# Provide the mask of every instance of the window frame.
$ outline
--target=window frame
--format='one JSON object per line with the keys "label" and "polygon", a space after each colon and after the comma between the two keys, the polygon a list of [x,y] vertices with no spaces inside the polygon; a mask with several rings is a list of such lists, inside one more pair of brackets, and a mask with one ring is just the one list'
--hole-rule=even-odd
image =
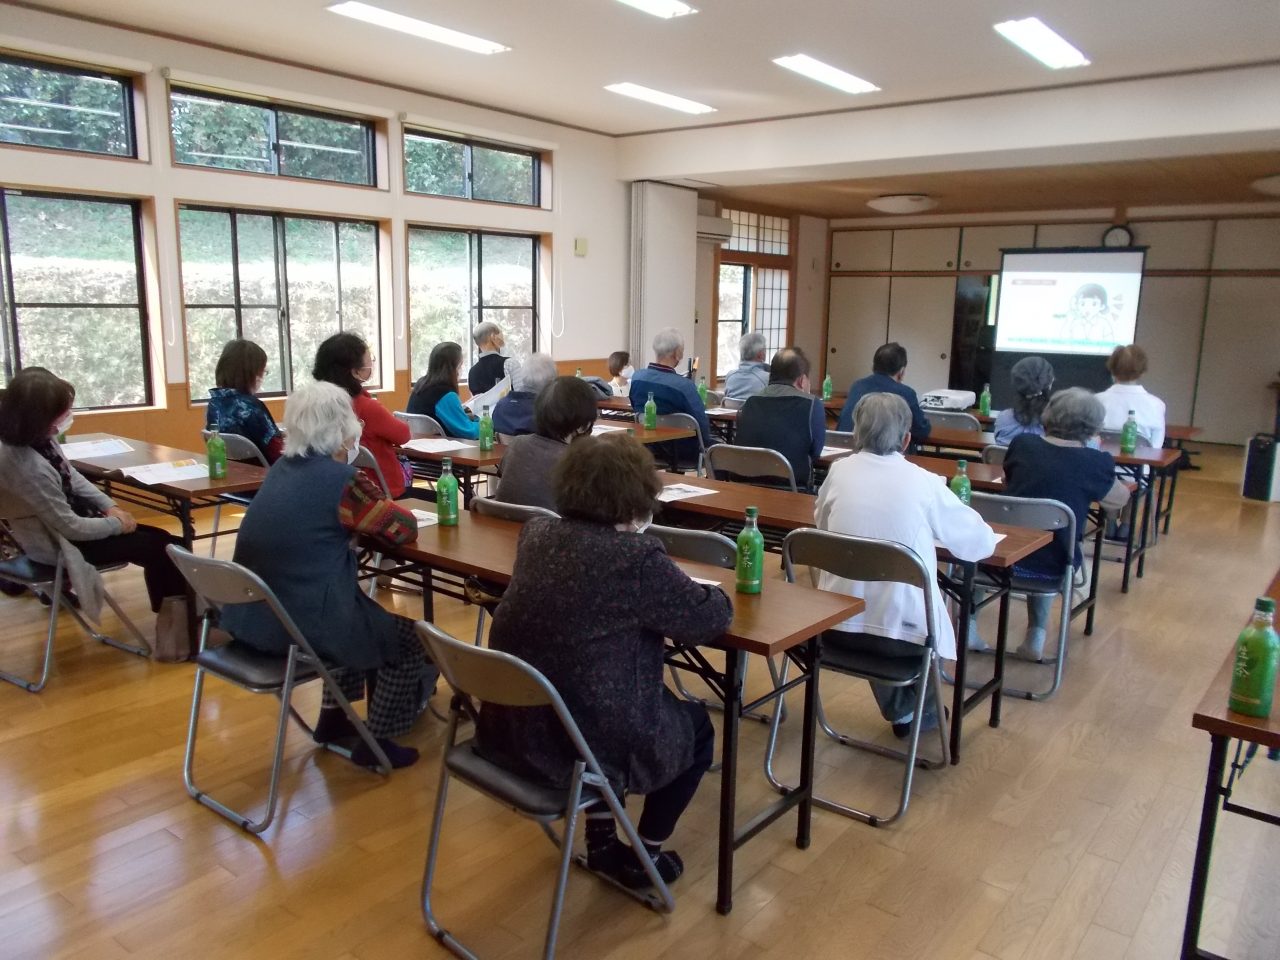
{"label": "window frame", "polygon": [[[279,101],[170,82],[166,96],[168,107],[167,116],[171,159],[174,165],[179,167],[236,174],[245,174],[312,183],[332,184],[347,187],[378,188],[377,141],[375,122],[366,117],[330,111]],[[185,94],[204,99],[264,109],[270,116],[270,136],[269,151],[271,163],[270,170],[244,170],[179,160],[179,148],[175,138],[173,118],[173,98],[175,94]],[[367,153],[368,182],[355,182],[326,178],[302,176],[280,172],[279,116],[281,112],[325,120],[355,123],[361,126]]]}
{"label": "window frame", "polygon": [[[543,152],[534,148],[520,147],[434,131],[405,124],[401,132],[402,175],[405,194],[412,196],[422,196],[526,208],[540,208],[542,201],[542,180]],[[412,189],[409,185],[409,152],[404,142],[411,136],[463,145],[463,178],[466,190],[465,195],[444,194]],[[527,204],[515,201],[490,199],[474,196],[473,164],[473,152],[476,147],[503,153],[529,157],[532,161],[531,180],[531,202]]]}
{"label": "window frame", "polygon": [[44,60],[24,54],[12,54],[0,49],[0,62],[73,76],[110,81],[120,84],[122,89],[122,117],[128,142],[128,152],[121,154],[76,148],[0,141],[0,147],[36,150],[46,150],[58,153],[68,153],[113,159],[139,159],[139,146],[135,102],[136,92],[133,75],[123,72],[115,72],[101,68],[80,66],[56,61]]}
{"label": "window frame", "polygon": [[[798,241],[798,219],[796,215],[738,205],[721,205],[719,215],[732,218],[733,212],[779,218],[787,221],[787,254],[782,254],[730,249],[727,241],[715,247],[714,276],[716,284],[714,310],[717,325],[711,338],[712,370],[716,370],[719,364],[718,347],[718,324],[732,320],[719,321],[719,280],[721,266],[744,266],[744,307],[743,334],[755,330],[757,285],[755,274],[760,269],[785,271],[787,276],[786,319],[786,333],[783,346],[795,345],[796,250]],[[821,364],[810,358],[816,371]]]}
{"label": "window frame", "polygon": [[[37,309],[88,309],[93,308],[138,309],[143,381],[143,402],[114,405],[74,407],[81,411],[118,410],[153,406],[155,401],[152,363],[151,330],[147,289],[145,283],[142,201],[135,198],[106,197],[89,194],[7,188],[0,185],[0,274],[3,278],[4,289],[0,297],[0,324],[3,328],[4,353],[3,376],[6,383],[22,368],[21,341],[18,326],[18,310],[22,308]],[[11,195],[59,200],[72,200],[123,205],[130,208],[133,230],[137,303],[35,302],[18,302],[16,298],[7,200]]]}

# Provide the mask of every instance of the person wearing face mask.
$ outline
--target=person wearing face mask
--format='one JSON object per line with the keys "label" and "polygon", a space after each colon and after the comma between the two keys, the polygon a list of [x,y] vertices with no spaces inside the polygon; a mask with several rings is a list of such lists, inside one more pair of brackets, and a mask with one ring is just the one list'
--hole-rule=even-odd
{"label": "person wearing face mask", "polygon": [[616,351],[609,356],[607,363],[609,372],[612,379],[608,382],[615,396],[624,397],[629,396],[630,382],[635,372],[634,368],[631,363],[629,353],[625,351]]}
{"label": "person wearing face mask", "polygon": [[[668,556],[659,540],[644,533],[661,487],[651,454],[632,437],[615,432],[602,437],[583,436],[571,443],[552,472],[559,518],[530,518],[520,532],[512,579],[495,614],[489,638],[489,647],[521,657],[543,673],[560,693],[596,757],[621,790],[646,796],[637,831],[664,880],[673,881],[684,869],[679,855],[663,848],[712,760],[715,733],[703,704],[678,699],[664,686],[664,636],[686,644],[707,642],[725,631],[732,619],[732,604],[722,589],[693,582]],[[477,725],[478,751],[492,762],[553,785],[568,785],[575,756],[550,708],[509,708],[485,703]],[[586,841],[589,866],[635,888],[647,883],[637,854],[619,840],[606,805],[600,801],[587,809]]]}
{"label": "person wearing face mask", "polygon": [[479,434],[478,423],[471,419],[462,405],[458,392],[459,380],[462,362],[462,347],[455,342],[446,341],[436,344],[430,353],[427,372],[414,386],[406,408],[409,413],[428,415],[437,420],[450,437],[475,440]]}
{"label": "person wearing face mask", "polygon": [[[367,674],[376,672],[366,724],[396,768],[415,763],[419,751],[392,741],[412,728],[438,675],[413,632],[413,620],[390,613],[361,591],[351,539],[355,534],[395,546],[417,537],[417,524],[412,512],[389,500],[374,481],[350,465],[362,433],[347,392],[332,384],[319,381],[303,385],[289,397],[285,411],[286,437],[284,455],[272,468],[242,520],[233,559],[263,578],[320,656],[339,667],[333,675],[350,701],[362,697]],[[229,606],[221,613],[221,626],[238,641],[268,654],[284,654],[290,640],[276,617],[260,603]],[[355,734],[344,713],[325,693],[314,735],[318,742],[351,741]],[[361,743],[351,758],[360,765],[373,765],[372,753]]]}
{"label": "person wearing face mask", "polygon": [[52,566],[63,556],[70,581],[85,613],[96,622],[104,598],[96,566],[127,562],[142,567],[150,605],[157,616],[157,648],[181,650],[188,646],[185,581],[165,552],[166,546],[182,542],[159,528],[141,524],[83,476],[67,460],[55,438],[70,430],[75,387],[42,367],[24,367],[0,394],[0,517],[6,519],[16,540],[31,560]]}
{"label": "person wearing face mask", "polygon": [[476,326],[472,334],[473,341],[479,352],[479,356],[468,373],[468,386],[473,397],[490,391],[503,378],[506,359],[502,352],[505,345],[504,335],[499,325],[491,321],[484,321]]}
{"label": "person wearing face mask", "polygon": [[403,496],[413,477],[397,455],[397,448],[411,440],[411,432],[407,424],[395,418],[363,385],[372,378],[375,358],[362,338],[352,333],[338,333],[324,340],[317,350],[313,373],[315,380],[334,384],[348,393],[356,417],[364,426],[358,442],[375,457],[393,499]]}
{"label": "person wearing face mask", "polygon": [[273,463],[283,454],[284,438],[269,410],[255,394],[261,389],[267,366],[267,354],[257,343],[243,339],[232,339],[224,347],[215,370],[216,387],[211,390],[206,409],[206,429],[216,428],[224,434],[241,435],[255,444],[269,463]]}
{"label": "person wearing face mask", "polygon": [[555,379],[539,392],[534,403],[535,433],[516,437],[510,441],[498,471],[500,479],[494,497],[499,501],[557,509],[551,476],[554,468],[577,438],[590,434],[597,417],[596,393],[587,382],[574,376],[563,376]]}

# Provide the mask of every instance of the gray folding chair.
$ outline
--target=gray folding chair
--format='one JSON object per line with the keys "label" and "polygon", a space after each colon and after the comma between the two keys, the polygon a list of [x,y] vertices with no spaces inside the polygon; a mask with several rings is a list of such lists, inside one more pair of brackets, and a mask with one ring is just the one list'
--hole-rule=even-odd
{"label": "gray folding chair", "polygon": [[[268,469],[269,464],[257,445],[242,435],[219,432],[225,444],[228,459],[259,465]],[[223,501],[245,506],[252,502],[252,496],[232,493],[221,495],[220,500],[214,507],[210,548],[210,557],[215,556]],[[206,444],[212,431],[201,430],[202,437]]]}
{"label": "gray folding chair", "polygon": [[[692,430],[697,443],[699,451],[696,463],[692,465],[696,476],[704,476],[704,470],[706,447],[697,421],[691,414],[678,412],[676,413],[662,414],[657,417],[657,425],[661,427],[672,427]],[[681,463],[676,465],[682,468],[689,465]],[[637,419],[642,421],[643,415],[639,414]],[[676,443],[681,443],[684,441],[672,441]]]}
{"label": "gray folding chair", "polygon": [[728,409],[737,410],[741,409],[745,405],[746,399],[742,399],[725,396],[722,405]]}
{"label": "gray folding chair", "polygon": [[414,414],[402,411],[395,411],[392,416],[409,426],[412,438],[447,437],[447,434],[440,423],[433,417],[423,414]]}
{"label": "gray folding chair", "polygon": [[991,444],[984,447],[981,454],[983,464],[1003,465],[1009,447],[995,444]]}
{"label": "gray folding chair", "polygon": [[[980,493],[974,491],[970,505],[989,523],[997,523],[1053,532],[1065,530],[1073,550],[1076,539],[1076,521],[1073,511],[1060,501]],[[1046,690],[1031,692],[1005,687],[1005,695],[1040,701],[1047,699],[1057,692],[1063,680],[1072,615],[1073,568],[1069,565],[1059,580],[1046,580],[1013,575],[1010,582],[1011,592],[1021,595],[1061,596],[1062,606],[1059,622],[1057,655],[1042,661],[1055,667],[1052,685]],[[979,568],[975,580],[975,585],[990,589],[998,587],[998,582],[988,573]]]}
{"label": "gray folding chair", "polygon": [[[179,546],[171,545],[165,549],[196,595],[207,604],[202,620],[190,717],[183,767],[184,784],[190,796],[252,834],[261,834],[273,821],[276,809],[286,733],[290,716],[312,737],[315,731],[295,710],[290,699],[296,686],[319,678],[327,687],[377,761],[377,771],[387,776],[392,769],[388,758],[341,691],[329,669],[308,642],[270,588],[254,573],[234,562],[198,557]],[[280,703],[265,814],[257,822],[212,797],[196,785],[193,771],[199,717],[206,672],[249,692],[276,696]],[[285,655],[264,654],[234,640],[225,646],[209,648],[208,641],[216,610],[227,604],[265,603],[290,636],[291,643]],[[335,744],[324,744],[327,749],[349,759],[352,751]]]}
{"label": "gray folding chair", "polygon": [[964,412],[927,409],[924,414],[933,428],[964,431],[977,433],[981,431],[981,423],[972,415]]}
{"label": "gray folding chair", "polygon": [[725,398],[724,392],[708,389],[707,393],[706,406],[711,407],[722,405]]}
{"label": "gray folding chair", "polygon": [[768,448],[730,445],[721,443],[712,445],[705,452],[706,471],[709,476],[723,480],[733,480],[776,488],[781,485],[793,492],[798,492],[791,464],[780,452]]}
{"label": "gray folding chair", "polygon": [[[368,469],[372,471],[385,496],[391,498],[390,489],[383,473],[376,459],[368,449],[362,445],[358,445],[356,458],[351,464],[356,467]],[[374,551],[370,561],[373,573],[369,575],[366,591],[369,597],[375,597],[378,586],[379,571],[382,566],[384,556],[381,551]]]}
{"label": "gray folding chair", "polygon": [[[476,960],[476,955],[439,922],[431,902],[450,780],[457,778],[494,801],[539,825],[561,852],[543,953],[545,960],[554,957],[571,859],[585,867],[585,858],[572,855],[577,818],[588,807],[603,798],[633,849],[644,849],[619,795],[615,792],[562,699],[544,675],[518,657],[460,642],[431,624],[419,621],[415,627],[454,692],[421,890],[421,909],[430,934],[444,947],[465,960]],[[472,698],[485,705],[519,708],[546,707],[553,711],[577,756],[568,788],[556,787],[516,774],[478,754],[473,739],[458,743],[458,723],[476,713]],[[649,893],[633,891],[614,883],[615,887],[656,910],[671,913],[676,903],[649,856],[638,857],[653,888]],[[564,820],[564,831],[558,835],[550,825]]]}
{"label": "gray folding chair", "polygon": [[[818,700],[818,719],[822,730],[836,742],[904,762],[904,773],[897,810],[886,817],[815,795],[815,805],[878,827],[891,824],[906,813],[916,765],[931,769],[949,764],[948,728],[940,680],[940,666],[933,629],[935,614],[932,587],[934,576],[915,552],[898,543],[837,534],[809,528],[792,531],[784,541],[783,556],[787,580],[795,583],[795,566],[804,565],[851,580],[873,583],[901,583],[923,591],[925,619],[929,631],[916,662],[847,650],[822,649],[821,668],[893,687],[919,686],[906,752],[842,735],[831,727]],[[928,694],[934,696],[942,757],[934,761],[919,756],[919,742]],[[782,793],[794,789],[780,782],[772,768],[777,742],[780,711],[775,711],[765,754],[765,773],[771,784]],[[776,687],[784,687],[790,662],[785,660],[780,674],[771,665]]]}
{"label": "gray folding chair", "polygon": [[[533,517],[545,517],[558,518],[558,514],[551,510],[537,506],[509,503],[485,497],[477,497],[472,500],[470,509],[478,515],[489,516],[522,524]],[[477,617],[475,645],[482,645],[486,612],[491,615],[496,608],[501,589],[476,578],[468,578],[464,586],[468,599],[477,605]]]}
{"label": "gray folding chair", "polygon": [[825,436],[825,445],[852,450],[854,449],[854,433],[845,431],[827,430]]}
{"label": "gray folding chair", "polygon": [[[63,556],[60,551],[56,564],[52,566],[35,562],[20,552],[15,541],[8,552],[15,554],[0,561],[0,578],[21,585],[49,601],[49,615],[44,646],[41,656],[41,673],[37,679],[30,680],[0,669],[0,679],[34,693],[40,692],[46,685],[51,672],[54,644],[59,614],[64,608],[64,586],[68,577]],[[123,651],[145,657],[150,655],[150,645],[104,586],[104,600],[137,642],[133,645],[119,641],[93,628],[77,608],[69,603],[65,603],[65,608],[90,638]],[[126,564],[112,564],[98,567],[100,573],[121,568]]]}

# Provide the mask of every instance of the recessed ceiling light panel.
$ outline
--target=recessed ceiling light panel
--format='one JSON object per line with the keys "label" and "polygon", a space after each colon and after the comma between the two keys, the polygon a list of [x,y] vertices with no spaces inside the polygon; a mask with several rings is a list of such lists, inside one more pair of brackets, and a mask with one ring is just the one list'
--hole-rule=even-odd
{"label": "recessed ceiling light panel", "polygon": [[620,2],[654,16],[667,19],[689,15],[699,12],[694,8],[680,0],[618,0]]}
{"label": "recessed ceiling light panel", "polygon": [[1087,66],[1090,62],[1083,53],[1036,17],[1031,17],[1018,20],[1011,20],[995,24],[994,29],[1004,37],[1030,55],[1052,69],[1060,69]]}
{"label": "recessed ceiling light panel", "polygon": [[702,103],[628,82],[607,85],[604,89],[616,93],[675,110],[691,114],[702,114],[715,112],[715,108]]}
{"label": "recessed ceiling light panel", "polygon": [[355,0],[328,5],[328,11],[367,23],[480,54],[492,54],[507,51],[511,48],[501,44],[444,27]]}
{"label": "recessed ceiling light panel", "polygon": [[856,94],[878,91],[880,88],[869,82],[805,54],[797,54],[773,59],[775,64],[847,93]]}

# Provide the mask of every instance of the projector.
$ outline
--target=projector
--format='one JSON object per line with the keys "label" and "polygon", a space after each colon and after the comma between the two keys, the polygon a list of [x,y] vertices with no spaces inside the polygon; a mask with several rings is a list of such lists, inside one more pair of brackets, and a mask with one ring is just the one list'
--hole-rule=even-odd
{"label": "projector", "polygon": [[926,393],[920,397],[920,407],[927,409],[963,411],[974,406],[976,401],[976,394],[971,391],[944,389],[936,389]]}

